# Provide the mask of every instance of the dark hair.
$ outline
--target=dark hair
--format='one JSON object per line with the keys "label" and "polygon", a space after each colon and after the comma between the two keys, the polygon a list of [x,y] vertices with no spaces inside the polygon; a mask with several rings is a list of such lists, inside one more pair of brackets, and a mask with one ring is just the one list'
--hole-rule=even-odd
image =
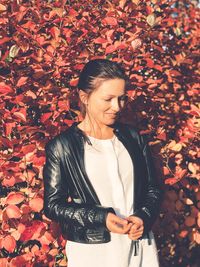
{"label": "dark hair", "polygon": [[98,82],[104,81],[109,79],[113,79],[117,78],[125,80],[126,84],[128,83],[128,78],[125,73],[124,69],[121,67],[119,63],[115,62],[105,59],[95,59],[90,61],[89,61],[84,67],[80,74],[78,83],[78,87],[79,91],[80,89],[90,94],[97,86]]}

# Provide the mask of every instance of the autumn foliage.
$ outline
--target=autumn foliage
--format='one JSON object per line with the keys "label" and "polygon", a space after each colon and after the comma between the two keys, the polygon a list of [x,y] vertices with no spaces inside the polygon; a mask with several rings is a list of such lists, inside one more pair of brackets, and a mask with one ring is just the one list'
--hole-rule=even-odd
{"label": "autumn foliage", "polygon": [[76,91],[77,77],[85,62],[93,58],[108,58],[122,63],[130,79],[129,96],[130,100],[124,115],[126,121],[136,126],[141,133],[148,133],[157,168],[165,195],[160,216],[154,227],[160,255],[161,267],[195,267],[199,266],[200,222],[200,181],[199,166],[197,160],[200,155],[198,145],[200,122],[200,108],[198,100],[198,50],[199,10],[196,1],[139,0],[87,1],[78,1],[2,0],[0,4],[0,106],[1,126],[0,193],[1,197],[0,224],[0,267],[35,266],[66,266],[66,259],[64,250],[65,240],[61,237],[59,227],[43,215],[43,192],[42,169],[45,161],[44,146],[48,140],[81,118]]}

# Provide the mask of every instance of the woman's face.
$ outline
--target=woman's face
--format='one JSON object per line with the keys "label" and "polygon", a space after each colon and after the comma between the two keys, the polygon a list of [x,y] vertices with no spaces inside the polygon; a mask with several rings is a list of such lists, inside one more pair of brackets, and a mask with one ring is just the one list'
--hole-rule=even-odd
{"label": "woman's face", "polygon": [[112,125],[115,121],[120,110],[124,107],[127,96],[126,97],[125,85],[125,81],[122,79],[114,78],[116,79],[111,79],[101,82],[99,86],[90,94],[87,100],[87,105],[86,114],[100,126],[108,125]]}

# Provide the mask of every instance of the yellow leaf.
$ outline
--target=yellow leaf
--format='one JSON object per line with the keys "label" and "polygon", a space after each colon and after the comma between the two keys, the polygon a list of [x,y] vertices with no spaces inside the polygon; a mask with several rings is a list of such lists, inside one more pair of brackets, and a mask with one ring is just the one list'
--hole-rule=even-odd
{"label": "yellow leaf", "polygon": [[195,174],[196,175],[199,168],[199,166],[195,163],[190,162],[188,165],[188,169],[193,173],[191,174]]}
{"label": "yellow leaf", "polygon": [[191,199],[187,198],[186,197],[185,203],[188,205],[192,205],[193,203],[193,201]]}
{"label": "yellow leaf", "polygon": [[180,36],[182,33],[180,29],[181,28],[176,27],[178,28],[174,28],[174,33],[178,36]]}
{"label": "yellow leaf", "polygon": [[147,22],[152,28],[156,23],[156,18],[155,14],[151,14],[147,16]]}
{"label": "yellow leaf", "polygon": [[140,0],[132,0],[132,4],[133,3],[137,5],[140,3]]}
{"label": "yellow leaf", "polygon": [[176,143],[172,148],[171,146],[171,150],[178,152],[181,151],[182,147],[182,144],[178,143]]}
{"label": "yellow leaf", "polygon": [[0,5],[0,13],[2,11],[6,11],[7,10],[6,6],[5,6],[1,4]]}

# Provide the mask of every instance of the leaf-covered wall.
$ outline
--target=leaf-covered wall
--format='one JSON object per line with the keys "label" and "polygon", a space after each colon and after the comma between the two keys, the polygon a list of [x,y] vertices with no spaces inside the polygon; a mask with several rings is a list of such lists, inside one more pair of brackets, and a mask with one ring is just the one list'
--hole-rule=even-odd
{"label": "leaf-covered wall", "polygon": [[58,133],[70,126],[73,122],[81,119],[76,92],[77,78],[83,66],[90,58],[106,58],[121,62],[130,78],[130,86],[129,90],[130,102],[124,115],[124,120],[136,126],[140,132],[150,134],[152,149],[162,188],[165,192],[161,213],[154,227],[160,256],[161,267],[195,267],[199,266],[200,222],[200,180],[198,160],[199,152],[200,107],[198,99],[199,53],[198,47],[199,13],[198,1],[134,0],[122,0],[104,1],[98,0],[78,1],[2,0],[0,4],[0,97],[1,134],[0,183],[0,206],[0,267],[33,266],[66,266],[66,258],[64,252],[65,240],[62,239],[58,226],[43,215],[43,190],[42,169],[45,160],[44,149],[46,142]]}

